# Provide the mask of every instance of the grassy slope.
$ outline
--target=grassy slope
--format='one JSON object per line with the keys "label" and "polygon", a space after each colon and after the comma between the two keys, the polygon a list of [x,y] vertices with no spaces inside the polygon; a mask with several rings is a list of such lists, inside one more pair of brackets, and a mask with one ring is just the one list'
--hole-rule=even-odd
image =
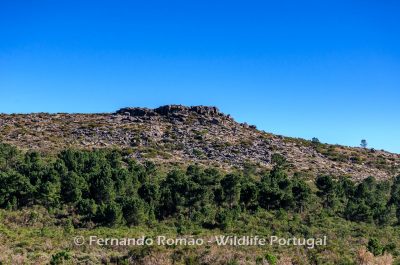
{"label": "grassy slope", "polygon": [[222,247],[218,246],[186,247],[182,246],[174,247],[155,246],[149,247],[138,246],[124,247],[90,246],[86,244],[82,246],[76,246],[73,241],[75,236],[83,236],[87,238],[91,236],[119,238],[128,237],[139,237],[145,235],[152,237],[163,235],[174,237],[178,236],[176,224],[165,222],[151,224],[150,226],[105,228],[107,227],[71,229],[65,219],[55,218],[54,214],[50,214],[43,208],[15,211],[0,210],[0,260],[5,264],[46,264],[59,253],[66,252],[68,257],[64,264],[98,264],[102,262],[107,262],[113,264],[126,264],[133,260],[138,264],[172,264],[175,260],[175,264],[259,264],[268,257],[275,256],[285,265],[289,260],[295,264],[355,264],[357,251],[368,243],[368,238],[374,237],[384,244],[394,243],[398,246],[400,239],[400,229],[396,227],[377,227],[370,224],[349,222],[337,217],[330,217],[321,212],[313,216],[288,215],[285,213],[261,211],[254,215],[243,214],[236,219],[232,226],[224,231],[216,230],[207,230],[187,224],[183,225],[182,235],[193,235],[206,238],[221,234],[254,235],[266,236],[275,235],[285,237],[292,235],[328,236],[328,246],[309,249],[304,247],[284,246],[245,247]]}

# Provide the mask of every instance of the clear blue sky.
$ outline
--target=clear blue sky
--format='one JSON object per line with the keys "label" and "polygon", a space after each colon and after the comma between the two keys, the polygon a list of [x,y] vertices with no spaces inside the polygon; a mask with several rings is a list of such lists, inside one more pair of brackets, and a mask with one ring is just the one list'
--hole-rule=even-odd
{"label": "clear blue sky", "polygon": [[368,140],[369,146],[400,153],[400,3],[394,0],[376,1],[192,1],[95,1],[53,0],[29,1],[2,0],[0,4],[0,113],[49,112],[111,112],[123,106],[157,107],[164,104],[215,105],[241,122],[245,121],[269,132],[309,139],[315,136],[324,142],[358,146],[362,137]]}

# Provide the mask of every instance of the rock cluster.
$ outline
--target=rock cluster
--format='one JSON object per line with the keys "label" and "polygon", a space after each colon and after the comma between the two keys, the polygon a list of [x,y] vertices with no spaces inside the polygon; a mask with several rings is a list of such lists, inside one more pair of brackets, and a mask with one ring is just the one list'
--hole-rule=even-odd
{"label": "rock cluster", "polygon": [[165,105],[154,109],[134,107],[132,109],[131,107],[123,108],[117,111],[116,114],[124,115],[128,115],[138,117],[149,117],[158,115],[165,116],[175,115],[179,115],[183,116],[188,115],[192,112],[200,115],[213,116],[217,116],[222,115],[216,107],[211,106],[193,106],[189,107],[181,105]]}

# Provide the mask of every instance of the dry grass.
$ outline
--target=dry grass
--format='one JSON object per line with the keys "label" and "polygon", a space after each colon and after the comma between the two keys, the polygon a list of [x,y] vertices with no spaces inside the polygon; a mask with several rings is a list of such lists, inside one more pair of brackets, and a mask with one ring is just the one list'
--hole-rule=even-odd
{"label": "dry grass", "polygon": [[385,253],[384,255],[376,257],[370,252],[365,249],[366,248],[362,248],[358,251],[357,260],[357,265],[389,265],[393,264],[393,259],[392,255]]}

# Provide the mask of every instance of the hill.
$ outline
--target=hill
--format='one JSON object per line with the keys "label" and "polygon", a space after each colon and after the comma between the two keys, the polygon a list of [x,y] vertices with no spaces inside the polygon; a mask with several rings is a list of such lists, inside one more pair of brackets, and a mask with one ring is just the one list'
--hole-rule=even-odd
{"label": "hill", "polygon": [[[398,155],[371,149],[353,148],[279,136],[257,130],[255,126],[237,123],[231,116],[221,113],[216,107],[168,105],[154,109],[142,108],[123,108],[114,113],[92,114],[26,114],[0,115],[0,264],[180,264],[191,265],[274,264],[279,265],[302,264],[400,264],[400,180]],[[124,240],[146,238],[156,241],[161,235],[173,240],[189,239],[203,240],[204,244],[194,245],[166,244],[124,245]],[[268,245],[219,245],[217,240],[222,236],[241,238],[256,236],[267,241]],[[93,235],[101,241],[92,244]],[[275,244],[274,237],[285,243]]]}
{"label": "hill", "polygon": [[147,160],[167,164],[186,164],[195,162],[203,165],[219,167],[225,169],[254,166],[271,169],[271,156],[276,153],[281,154],[291,163],[291,172],[301,172],[307,176],[326,174],[336,176],[349,176],[356,181],[371,176],[380,179],[389,179],[400,173],[400,155],[380,150],[358,148],[318,143],[302,139],[281,136],[257,130],[256,126],[236,122],[232,117],[221,112],[216,107],[198,106],[166,105],[154,109],[142,108],[123,108],[113,113],[85,114],[67,114],[63,113],[53,114],[44,113],[26,114],[0,114],[0,141],[28,150],[36,150],[48,153],[54,153],[65,148],[91,149],[109,147],[127,149],[131,157],[142,161]]}

